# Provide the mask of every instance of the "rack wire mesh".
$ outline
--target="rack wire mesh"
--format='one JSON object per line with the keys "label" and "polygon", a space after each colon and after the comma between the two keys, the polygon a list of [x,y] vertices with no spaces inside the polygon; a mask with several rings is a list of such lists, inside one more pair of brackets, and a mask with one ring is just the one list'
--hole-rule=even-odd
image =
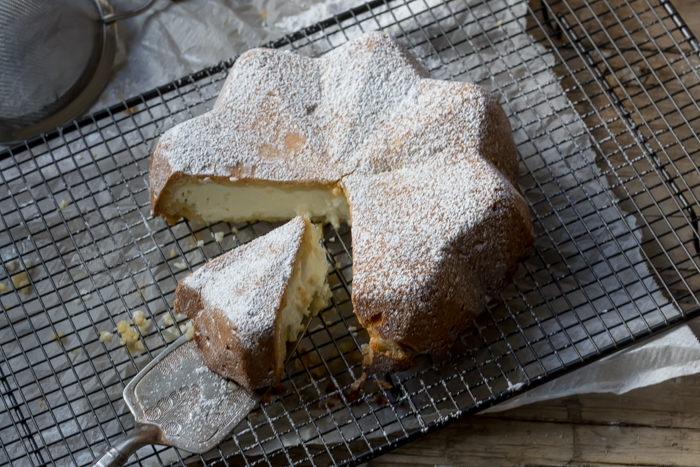
{"label": "rack wire mesh", "polygon": [[[321,313],[288,366],[285,379],[219,448],[201,457],[163,447],[144,447],[131,460],[143,466],[176,463],[355,465],[465,415],[469,415],[697,315],[699,304],[697,215],[700,173],[694,158],[698,153],[699,47],[670,4],[664,0],[564,1],[383,0],[375,1],[267,45],[316,57],[365,31],[382,29],[399,38],[436,78],[464,80],[483,85],[499,95],[512,124],[521,159],[520,188],[531,206],[537,240],[530,256],[524,260],[512,285],[492,301],[472,332],[462,335],[447,357],[420,356],[418,369],[389,376],[391,390],[372,384],[357,392],[349,388],[360,372],[360,346],[368,340],[354,316],[350,300],[352,277],[350,229],[326,227],[325,246],[332,266],[333,306]],[[132,376],[181,332],[171,310],[176,282],[209,259],[273,229],[269,223],[199,225],[183,221],[172,227],[150,216],[147,179],[150,150],[163,130],[210,109],[233,60],[194,74],[3,152],[0,159],[0,284],[0,392],[0,465],[89,465],[111,439],[133,428],[133,420],[120,395]],[[133,356],[115,342],[100,342],[98,334],[141,309],[153,322],[143,336],[146,352]]]}

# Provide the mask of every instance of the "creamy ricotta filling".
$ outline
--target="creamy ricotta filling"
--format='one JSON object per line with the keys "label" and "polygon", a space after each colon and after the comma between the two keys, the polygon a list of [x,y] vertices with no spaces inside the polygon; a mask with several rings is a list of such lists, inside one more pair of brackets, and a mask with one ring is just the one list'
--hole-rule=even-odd
{"label": "creamy ricotta filling", "polygon": [[302,248],[287,286],[283,302],[285,306],[280,312],[277,321],[277,338],[279,366],[283,365],[286,358],[286,342],[296,342],[304,330],[303,321],[306,316],[314,316],[327,305],[331,295],[327,280],[328,264],[324,250],[321,245],[322,227],[313,225],[310,230],[310,237]]}
{"label": "creamy ricotta filling", "polygon": [[291,219],[298,215],[304,215],[313,221],[330,223],[337,228],[341,222],[349,222],[350,218],[349,206],[342,191],[323,187],[313,188],[298,187],[291,185],[265,186],[243,182],[220,183],[206,180],[184,182],[176,188],[170,200],[172,211],[180,213],[185,217],[209,224],[221,221],[239,222],[254,220],[264,220],[271,221]]}

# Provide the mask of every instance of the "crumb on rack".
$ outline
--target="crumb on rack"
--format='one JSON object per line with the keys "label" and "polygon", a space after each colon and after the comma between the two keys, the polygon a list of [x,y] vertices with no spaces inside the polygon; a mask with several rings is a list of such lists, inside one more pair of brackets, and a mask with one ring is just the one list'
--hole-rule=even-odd
{"label": "crumb on rack", "polygon": [[224,237],[224,232],[216,232],[214,236],[216,242],[220,243],[223,241]]}
{"label": "crumb on rack", "polygon": [[232,231],[234,234],[238,234],[239,232],[239,231],[236,227],[232,227]]}
{"label": "crumb on rack", "polygon": [[137,283],[138,289],[138,293],[143,300],[147,300],[146,299],[144,292],[144,285],[145,285],[143,281],[141,281]]}
{"label": "crumb on rack", "polygon": [[144,311],[138,310],[133,313],[132,323],[140,327],[143,324],[146,319]]}
{"label": "crumb on rack", "polygon": [[65,200],[61,200],[58,205],[59,209],[62,209],[66,207],[71,204],[70,201]]}
{"label": "crumb on rack", "polygon": [[186,338],[189,341],[194,339],[195,331],[195,329],[191,320],[186,323],[180,326],[180,330]]}
{"label": "crumb on rack", "polygon": [[177,262],[173,263],[174,266],[179,269],[186,269],[187,267],[186,263],[183,261],[181,262]]}
{"label": "crumb on rack", "polygon": [[65,340],[64,333],[60,331],[54,331],[56,332],[52,332],[51,337],[52,340],[57,340],[61,342],[59,343],[65,343]]}
{"label": "crumb on rack", "polygon": [[230,391],[235,391],[240,387],[233,381],[228,381],[227,384],[227,389]]}
{"label": "crumb on rack", "polygon": [[196,246],[200,248],[202,248],[204,246],[204,242],[203,240],[199,240],[196,242]]}
{"label": "crumb on rack", "polygon": [[175,249],[171,249],[170,252],[170,258],[173,258],[177,256],[177,251],[176,253]]}
{"label": "crumb on rack", "polygon": [[11,260],[5,263],[5,268],[10,272],[14,272],[16,269],[16,262],[15,260]]}
{"label": "crumb on rack", "polygon": [[7,290],[7,288],[5,284],[4,283],[0,283],[0,292],[3,292]]}
{"label": "crumb on rack", "polygon": [[133,356],[141,352],[145,351],[144,343],[140,340],[140,336],[136,329],[130,325],[127,321],[123,320],[117,323],[117,331],[120,335],[120,345],[126,346],[130,354]]}
{"label": "crumb on rack", "polygon": [[151,322],[150,320],[146,318],[146,314],[140,310],[134,312],[132,321],[134,325],[138,327],[141,334],[146,334],[150,326]]}
{"label": "crumb on rack", "polygon": [[100,342],[112,342],[112,340],[113,334],[106,330],[104,330],[99,332],[99,338]]}
{"label": "crumb on rack", "polygon": [[164,326],[172,326],[174,323],[172,316],[170,314],[166,314],[163,318],[163,320],[162,321]]}
{"label": "crumb on rack", "polygon": [[16,290],[21,289],[27,295],[31,290],[30,284],[29,277],[26,271],[22,271],[10,277]]}

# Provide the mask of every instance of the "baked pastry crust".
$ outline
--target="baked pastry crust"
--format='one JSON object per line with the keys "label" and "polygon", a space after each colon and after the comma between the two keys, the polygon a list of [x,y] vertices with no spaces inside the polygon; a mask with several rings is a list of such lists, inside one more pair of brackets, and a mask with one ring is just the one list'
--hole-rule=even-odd
{"label": "baked pastry crust", "polygon": [[[194,321],[195,339],[202,352],[202,358],[211,370],[251,390],[279,383],[284,371],[287,338],[283,313],[288,304],[289,288],[301,285],[293,281],[297,267],[316,268],[322,277],[311,277],[313,284],[300,284],[305,288],[300,299],[303,308],[313,315],[326,306],[330,293],[326,279],[327,265],[322,247],[318,243],[321,232],[305,218],[299,216],[283,226],[238,248],[218,257],[181,281],[176,289],[175,312],[185,314]],[[314,288],[317,292],[312,296],[309,291]]]}
{"label": "baked pastry crust", "polygon": [[[483,88],[471,84],[433,80],[397,40],[381,33],[367,33],[315,60],[276,50],[255,49],[241,56],[234,65],[212,111],[174,127],[161,137],[151,161],[151,201],[154,213],[174,222],[182,216],[196,219],[198,215],[172,195],[182,183],[208,182],[234,186],[312,187],[343,192],[350,206],[353,249],[353,305],[361,324],[371,332],[370,348],[365,350],[365,368],[368,373],[383,372],[406,367],[406,351],[444,353],[459,333],[468,328],[487,301],[509,282],[534,239],[528,206],[517,188],[518,158],[510,124],[496,97]],[[396,343],[404,353],[388,352],[378,339]]]}

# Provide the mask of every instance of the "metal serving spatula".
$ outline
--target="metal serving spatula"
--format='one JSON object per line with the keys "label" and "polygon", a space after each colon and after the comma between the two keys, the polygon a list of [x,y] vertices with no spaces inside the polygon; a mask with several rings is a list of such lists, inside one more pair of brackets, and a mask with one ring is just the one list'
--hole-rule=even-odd
{"label": "metal serving spatula", "polygon": [[[170,345],[167,349],[136,375],[125,388],[123,396],[136,421],[135,429],[128,435],[116,441],[96,463],[93,467],[116,467],[124,465],[130,456],[140,448],[150,444],[167,445],[195,453],[205,453],[217,445],[251,412],[264,396],[265,391],[250,392],[239,386],[232,390],[229,381],[209,370],[195,341],[189,341],[183,336]],[[311,317],[306,317],[303,330],[296,342],[287,344],[287,362],[292,355],[311,321]]]}

